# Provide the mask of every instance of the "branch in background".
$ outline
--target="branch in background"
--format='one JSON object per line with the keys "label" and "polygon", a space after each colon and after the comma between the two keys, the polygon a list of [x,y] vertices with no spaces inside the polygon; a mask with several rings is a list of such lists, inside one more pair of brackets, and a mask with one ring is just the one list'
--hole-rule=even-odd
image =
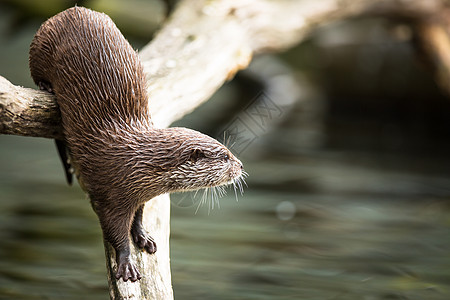
{"label": "branch in background", "polygon": [[[173,14],[153,41],[142,50],[140,54],[148,80],[149,103],[154,123],[159,127],[166,127],[204,102],[227,80],[231,79],[238,70],[245,68],[249,64],[254,53],[284,50],[297,44],[310,32],[319,26],[332,21],[348,17],[374,15],[400,16],[420,19],[442,9],[446,0],[340,0],[302,1],[282,0],[278,1],[262,0],[224,1],[184,0],[179,3]],[[132,257],[138,262],[137,268],[146,272],[138,283],[118,281],[108,273],[111,299],[173,299],[171,284],[169,258],[169,237],[170,201],[168,195],[162,195],[147,203],[144,215],[146,226],[158,243],[158,251],[154,256],[133,250]],[[47,93],[15,86],[0,77],[0,133],[53,138],[61,138],[60,118],[55,99]],[[108,270],[112,269],[115,264],[114,252],[109,245],[105,245]],[[450,63],[445,68],[450,68]]]}
{"label": "branch in background", "polygon": [[422,52],[424,60],[430,65],[435,74],[437,82],[442,89],[448,94],[450,94],[450,9],[445,9],[433,15],[418,22],[415,33],[419,48]]}
{"label": "branch in background", "polygon": [[[249,63],[253,54],[270,51],[281,51],[297,44],[310,32],[319,26],[332,21],[348,17],[366,15],[396,15],[420,18],[442,10],[446,0],[401,0],[397,1],[385,0],[359,0],[283,1],[253,0],[235,1],[231,0],[215,1],[205,1],[186,0],[181,1],[171,17],[153,41],[139,52],[147,74],[150,98],[150,107],[154,123],[161,127],[165,127],[189,112],[206,100],[227,80],[232,78],[237,71],[246,67]],[[47,93],[11,85],[7,80],[0,78],[0,133],[53,138],[61,137],[59,114],[54,98]],[[16,102],[20,105],[10,105]]]}

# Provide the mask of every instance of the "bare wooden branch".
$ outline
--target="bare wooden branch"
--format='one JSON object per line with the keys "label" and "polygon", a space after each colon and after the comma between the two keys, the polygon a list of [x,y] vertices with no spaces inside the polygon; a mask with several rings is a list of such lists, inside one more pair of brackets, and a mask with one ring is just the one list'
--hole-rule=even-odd
{"label": "bare wooden branch", "polygon": [[170,231],[170,198],[168,194],[164,194],[153,199],[145,204],[144,217],[144,225],[146,229],[150,233],[157,243],[158,250],[155,254],[151,255],[135,247],[131,247],[131,256],[143,274],[143,278],[136,282],[118,280],[114,277],[116,268],[115,251],[109,243],[105,242],[105,250],[107,261],[107,272],[111,299],[173,299],[173,293],[171,284],[169,239]]}
{"label": "bare wooden branch", "polygon": [[[241,1],[227,0],[218,1],[196,0],[185,0],[180,2],[174,13],[152,42],[143,49],[140,54],[148,80],[148,92],[150,96],[150,109],[154,123],[159,127],[166,127],[205,101],[227,80],[233,77],[236,72],[249,64],[254,53],[269,51],[279,51],[291,47],[299,42],[312,30],[321,24],[347,17],[372,14],[379,15],[391,15],[396,14],[413,18],[421,18],[439,10],[446,4],[446,0],[340,0],[302,1],[282,0],[278,1],[262,0],[245,0]],[[118,281],[111,275],[115,264],[114,252],[109,245],[105,245],[111,295],[111,299],[173,299],[171,284],[169,258],[169,234],[170,200],[167,194],[151,200],[146,206],[144,217],[145,225],[158,244],[158,250],[154,256],[135,251],[132,256],[138,263],[138,268],[145,271],[143,279],[137,283]],[[53,97],[47,93],[15,86],[0,77],[0,133],[55,138],[61,137],[61,129],[59,123],[59,113]]]}
{"label": "bare wooden branch", "polygon": [[[418,18],[441,10],[446,0],[397,0],[337,0],[303,1],[282,0],[278,1],[260,0],[245,0],[241,1],[225,0],[220,1],[192,0],[181,0],[176,10],[168,22],[152,42],[139,52],[148,77],[150,100],[150,108],[155,124],[163,128],[191,111],[211,96],[224,81],[232,78],[237,71],[246,67],[251,60],[253,54],[266,51],[281,51],[298,43],[312,30],[325,23],[347,17],[365,15],[405,15]],[[55,138],[61,136],[59,125],[59,113],[52,96],[46,93],[12,85],[3,78],[0,82],[0,106],[1,120],[0,133]],[[21,105],[10,105],[18,101]],[[35,126],[31,122],[42,122]],[[26,118],[24,122],[20,121],[20,117]]]}
{"label": "bare wooden branch", "polygon": [[62,129],[60,125],[60,114],[55,99],[49,93],[21,87],[14,85],[4,78],[0,76],[0,133],[7,134],[41,137],[52,138],[62,138]]}

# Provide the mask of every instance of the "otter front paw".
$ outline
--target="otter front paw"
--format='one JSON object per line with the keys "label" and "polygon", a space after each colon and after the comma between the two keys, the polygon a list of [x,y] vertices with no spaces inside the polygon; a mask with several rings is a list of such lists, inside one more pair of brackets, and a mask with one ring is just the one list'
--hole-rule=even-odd
{"label": "otter front paw", "polygon": [[131,231],[131,233],[133,240],[138,247],[145,250],[150,254],[151,254],[155,253],[157,249],[156,244],[154,240],[144,229],[140,228],[133,227]]}
{"label": "otter front paw", "polygon": [[127,259],[122,259],[118,264],[118,268],[116,274],[116,279],[120,279],[121,276],[125,282],[129,279],[133,282],[137,281],[137,280],[141,279],[141,276],[137,268]]}
{"label": "otter front paw", "polygon": [[52,86],[49,82],[42,81],[41,80],[38,84],[40,90],[45,90],[49,92],[49,93],[53,93],[54,92]]}

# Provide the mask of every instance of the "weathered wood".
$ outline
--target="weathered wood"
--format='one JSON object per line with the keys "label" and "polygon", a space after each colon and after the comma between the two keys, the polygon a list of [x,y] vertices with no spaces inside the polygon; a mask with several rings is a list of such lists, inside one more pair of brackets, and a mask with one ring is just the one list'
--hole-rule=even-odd
{"label": "weathered wood", "polygon": [[7,134],[30,136],[52,138],[62,138],[62,129],[60,125],[60,114],[55,99],[49,93],[42,91],[38,91],[13,85],[6,79],[0,76],[0,133]]}
{"label": "weathered wood", "polygon": [[164,194],[153,199],[145,204],[144,217],[144,225],[153,238],[157,241],[158,250],[155,254],[149,255],[144,251],[140,250],[135,247],[131,247],[131,256],[140,270],[143,278],[136,282],[116,280],[114,271],[116,267],[115,255],[115,251],[109,243],[105,242],[105,251],[107,259],[107,272],[110,294],[111,299],[173,299],[173,294],[171,282],[169,247],[170,223],[170,198],[168,194]]}
{"label": "weathered wood", "polygon": [[[282,0],[278,1],[262,0],[245,0],[241,1],[227,0],[218,1],[196,0],[184,0],[179,3],[173,14],[152,42],[140,51],[141,56],[148,79],[149,106],[155,126],[166,127],[205,101],[227,80],[233,77],[236,72],[249,64],[254,53],[283,50],[293,46],[303,39],[308,33],[319,25],[350,16],[373,15],[399,15],[411,18],[422,18],[442,9],[446,0],[320,0],[302,1]],[[158,250],[154,256],[133,249],[132,256],[145,277],[136,283],[117,281],[112,275],[112,270],[115,266],[114,252],[109,245],[105,244],[111,299],[173,299],[169,261],[170,201],[168,195],[162,195],[147,203],[144,215],[144,224],[157,242]],[[60,119],[55,99],[48,93],[15,86],[0,77],[0,133],[53,138],[61,137]]]}
{"label": "weathered wood", "polygon": [[[188,113],[211,96],[224,81],[233,77],[236,72],[248,65],[253,54],[268,51],[280,51],[291,47],[299,42],[312,30],[325,23],[351,16],[372,15],[399,15],[419,18],[443,10],[446,0],[397,0],[339,0],[299,1],[283,0],[279,1],[259,0],[249,0],[239,1],[227,0],[217,1],[185,0],[180,2],[177,8],[167,23],[152,42],[141,50],[140,54],[148,77],[148,89],[150,96],[150,108],[155,124],[163,128]],[[12,85],[3,78],[0,82],[0,106],[1,120],[0,133],[53,138],[60,137],[59,113],[52,96],[43,92]],[[15,101],[21,103],[12,105]]]}

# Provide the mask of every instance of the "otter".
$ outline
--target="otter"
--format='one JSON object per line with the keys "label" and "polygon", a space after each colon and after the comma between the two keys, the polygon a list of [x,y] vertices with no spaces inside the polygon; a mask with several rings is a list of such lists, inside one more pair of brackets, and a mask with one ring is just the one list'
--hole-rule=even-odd
{"label": "otter", "polygon": [[81,7],[73,7],[58,14],[43,23],[37,32],[30,46],[29,64],[33,80],[39,87],[54,94],[60,109],[64,140],[56,141],[69,184],[71,180],[73,168],[81,187],[89,196],[93,208],[99,219],[104,238],[115,248],[117,265],[116,279],[136,281],[141,278],[140,272],[130,260],[130,234],[137,247],[151,254],[156,251],[156,243],[143,227],[142,216],[145,202],[163,193],[194,190],[236,183],[244,173],[242,163],[223,145],[213,138],[193,130],[182,128],[159,129],[154,126],[148,108],[149,103],[144,72],[138,55],[107,15]]}

